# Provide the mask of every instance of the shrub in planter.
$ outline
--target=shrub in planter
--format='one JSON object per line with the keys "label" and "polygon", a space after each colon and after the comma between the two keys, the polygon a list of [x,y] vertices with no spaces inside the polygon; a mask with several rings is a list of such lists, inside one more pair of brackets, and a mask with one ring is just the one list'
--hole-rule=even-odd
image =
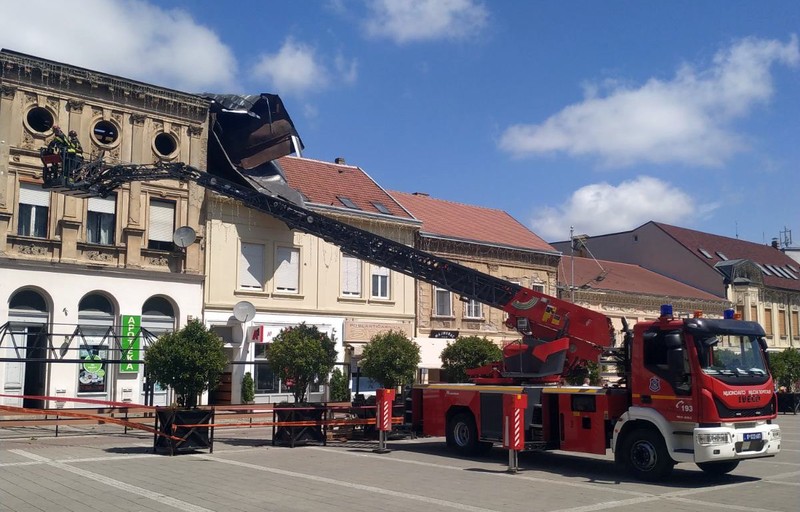
{"label": "shrub in planter", "polygon": [[503,359],[502,350],[490,340],[485,337],[471,336],[458,338],[441,352],[442,369],[448,382],[468,382],[469,378],[465,370],[479,367]]}
{"label": "shrub in planter", "polygon": [[402,331],[390,331],[376,335],[365,345],[361,362],[361,373],[365,376],[379,382],[383,388],[392,389],[413,383],[420,360],[419,346],[411,340]]}
{"label": "shrub in planter", "polygon": [[350,402],[350,393],[348,379],[346,375],[339,368],[335,368],[330,379],[330,400],[333,402]]}
{"label": "shrub in planter", "polygon": [[246,372],[243,377],[241,385],[241,403],[245,404],[249,404],[254,402],[255,396],[255,390],[254,381],[250,372]]}
{"label": "shrub in planter", "polygon": [[163,335],[146,349],[144,360],[148,378],[165,387],[171,387],[177,395],[177,406],[156,408],[156,415],[159,431],[163,434],[155,438],[154,447],[169,447],[171,453],[185,449],[209,448],[213,445],[208,427],[179,427],[173,430],[173,425],[186,425],[209,424],[213,422],[213,410],[197,410],[199,396],[204,392],[214,389],[218,383],[227,363],[222,342],[217,335],[205,328],[199,320],[192,320],[181,330]]}
{"label": "shrub in planter", "polygon": [[770,354],[770,370],[774,380],[778,386],[787,392],[800,392],[800,351],[794,348],[789,348],[779,352]]}

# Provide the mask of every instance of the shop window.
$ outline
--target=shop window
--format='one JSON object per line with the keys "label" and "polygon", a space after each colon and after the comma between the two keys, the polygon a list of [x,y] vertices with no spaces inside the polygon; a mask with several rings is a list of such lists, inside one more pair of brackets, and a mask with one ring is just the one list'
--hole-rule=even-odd
{"label": "shop window", "polygon": [[109,370],[107,362],[114,338],[113,326],[114,320],[114,308],[107,298],[99,294],[91,294],[84,297],[79,303],[79,326],[77,331],[79,342],[79,357],[82,361],[79,367],[78,376],[78,393],[86,393],[107,394],[108,390]]}

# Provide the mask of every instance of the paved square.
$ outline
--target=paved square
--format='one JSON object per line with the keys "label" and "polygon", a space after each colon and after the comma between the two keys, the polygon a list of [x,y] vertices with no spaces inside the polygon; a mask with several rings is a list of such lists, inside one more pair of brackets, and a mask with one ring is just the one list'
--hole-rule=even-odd
{"label": "paved square", "polygon": [[0,432],[0,511],[227,511],[349,511],[402,510],[497,512],[515,511],[576,512],[600,510],[629,511],[796,511],[800,502],[800,416],[782,415],[777,418],[783,433],[781,454],[775,458],[743,462],[730,476],[710,478],[691,465],[678,465],[671,479],[657,485],[633,481],[613,464],[611,456],[593,457],[554,452],[521,454],[519,474],[506,474],[507,454],[498,447],[486,458],[469,459],[452,456],[444,447],[442,438],[390,441],[391,453],[377,455],[374,442],[332,443],[325,447],[272,448],[267,428],[217,430],[213,454],[199,452],[171,457],[152,453],[152,436],[109,429],[63,429],[57,439],[52,433],[20,430]]}

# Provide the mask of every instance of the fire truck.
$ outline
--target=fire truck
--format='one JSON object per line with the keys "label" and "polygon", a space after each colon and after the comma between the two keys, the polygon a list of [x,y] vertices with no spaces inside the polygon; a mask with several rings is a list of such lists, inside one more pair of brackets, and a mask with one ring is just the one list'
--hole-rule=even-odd
{"label": "fire truck", "polygon": [[[780,451],[781,432],[776,423],[777,401],[767,362],[765,334],[760,324],[738,320],[728,313],[724,319],[675,318],[667,305],[658,320],[623,326],[624,341],[617,347],[610,319],[598,312],[498,278],[330,218],[306,208],[301,195],[286,184],[276,159],[303,147],[279,97],[265,94],[250,96],[211,96],[207,171],[176,162],[137,164],[110,162],[101,157],[68,163],[64,154],[42,149],[44,188],[79,197],[105,196],[126,182],[171,179],[192,182],[279,219],[289,227],[321,238],[365,260],[505,311],[508,325],[519,332],[520,340],[504,347],[502,360],[470,371],[472,382],[463,384],[432,384],[413,387],[411,395],[411,424],[420,434],[445,437],[448,446],[465,455],[482,452],[503,440],[502,412],[508,396],[523,398],[520,450],[551,450],[603,454],[609,451],[640,480],[663,479],[678,462],[692,462],[708,473],[723,474],[732,471],[742,459],[774,456]],[[614,362],[621,378],[610,387],[561,386],[561,377],[600,357]]]}

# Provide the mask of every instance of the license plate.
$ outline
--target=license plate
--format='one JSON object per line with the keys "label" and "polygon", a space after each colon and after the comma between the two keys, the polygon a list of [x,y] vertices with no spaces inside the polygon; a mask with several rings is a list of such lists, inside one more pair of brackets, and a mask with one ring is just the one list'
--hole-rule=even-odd
{"label": "license plate", "polygon": [[743,441],[747,442],[748,441],[755,441],[762,440],[762,433],[744,433],[743,436]]}

